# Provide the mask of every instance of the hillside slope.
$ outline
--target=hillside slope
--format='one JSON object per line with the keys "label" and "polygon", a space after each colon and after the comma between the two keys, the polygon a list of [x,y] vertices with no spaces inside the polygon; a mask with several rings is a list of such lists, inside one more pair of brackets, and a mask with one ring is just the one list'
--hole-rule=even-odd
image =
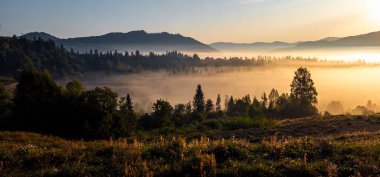
{"label": "hillside slope", "polygon": [[312,136],[321,137],[335,135],[341,135],[351,133],[368,131],[369,132],[380,132],[380,115],[366,116],[341,116],[321,117],[315,117],[296,119],[289,119],[281,121],[275,127],[267,128],[257,128],[245,129],[233,131],[226,131],[217,133],[209,136],[212,138],[230,138],[232,137],[248,139],[251,141],[261,141],[262,139],[269,138],[275,136],[278,138],[297,137]]}
{"label": "hillside slope", "polygon": [[[22,132],[0,132],[0,172],[4,177],[13,176],[187,176],[191,177],[202,176],[286,176],[335,176],[339,177],[352,176],[377,176],[380,172],[380,132],[364,132],[325,136],[321,137],[305,137],[280,139],[268,134],[268,139],[254,143],[250,142],[245,139],[221,139],[211,140],[204,138],[187,141],[180,137],[168,137],[144,142],[138,141],[128,142],[124,139],[117,140],[91,141],[70,141],[51,136]],[[340,125],[351,123],[351,125],[360,124],[351,131],[362,131],[367,128],[362,126],[370,126],[369,130],[374,131],[379,128],[380,119],[376,116],[364,117],[347,117],[339,116],[321,120],[310,118],[295,120],[286,120],[279,123],[279,129],[290,134],[294,134],[318,127],[320,123],[333,126],[334,124],[336,130],[346,127]],[[303,136],[307,134],[298,134]]]}
{"label": "hillside slope", "polygon": [[96,49],[100,51],[112,51],[116,50],[121,51],[133,51],[138,50],[146,52],[160,52],[173,51],[175,50],[183,52],[217,52],[215,49],[190,37],[185,37],[179,34],[171,34],[166,32],[158,33],[148,33],[142,30],[140,31],[133,31],[125,33],[117,32],[110,33],[103,35],[98,36],[80,37],[64,39],[61,39],[46,33],[40,32],[36,32],[28,33],[23,36],[30,39],[38,38],[40,37],[46,40],[50,39],[54,41],[58,44],[62,44],[66,48],[69,50],[72,48],[76,51],[88,52],[88,51]]}

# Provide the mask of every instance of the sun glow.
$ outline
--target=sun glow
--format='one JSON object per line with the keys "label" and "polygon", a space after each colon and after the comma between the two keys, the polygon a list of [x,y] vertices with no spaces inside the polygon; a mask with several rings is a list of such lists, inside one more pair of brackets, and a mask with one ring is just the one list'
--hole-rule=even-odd
{"label": "sun glow", "polygon": [[369,12],[367,12],[370,19],[375,20],[377,24],[380,24],[380,0],[368,0],[367,3],[367,11]]}

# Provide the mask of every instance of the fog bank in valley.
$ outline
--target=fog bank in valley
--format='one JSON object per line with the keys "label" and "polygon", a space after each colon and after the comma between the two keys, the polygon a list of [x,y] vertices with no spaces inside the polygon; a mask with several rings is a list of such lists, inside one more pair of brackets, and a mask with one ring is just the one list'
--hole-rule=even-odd
{"label": "fog bank in valley", "polygon": [[[260,98],[264,91],[268,93],[273,87],[281,93],[290,93],[290,85],[297,67],[278,67],[265,67],[237,68],[229,70],[218,70],[208,69],[202,73],[189,74],[181,73],[173,74],[165,71],[159,72],[147,72],[109,76],[97,74],[90,75],[81,80],[87,89],[106,86],[111,88],[119,94],[119,96],[124,96],[128,93],[131,95],[135,103],[145,110],[150,111],[152,103],[158,99],[164,99],[173,104],[180,103],[186,103],[192,100],[195,90],[197,84],[201,84],[205,94],[205,99],[210,98],[215,102],[218,93],[221,95],[223,100],[226,95],[237,97],[242,97],[247,94]],[[311,73],[317,89],[319,102],[317,106],[323,113],[331,101],[340,101],[344,106],[344,111],[349,112],[359,105],[366,105],[369,99],[374,103],[380,103],[380,94],[378,94],[378,88],[380,88],[380,67],[368,66],[356,67],[343,67],[339,68],[331,67],[308,67]]]}

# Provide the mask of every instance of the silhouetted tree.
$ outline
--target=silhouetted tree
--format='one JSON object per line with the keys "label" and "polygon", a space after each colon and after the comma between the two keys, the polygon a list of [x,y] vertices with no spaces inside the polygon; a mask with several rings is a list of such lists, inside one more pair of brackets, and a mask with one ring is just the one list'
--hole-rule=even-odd
{"label": "silhouetted tree", "polygon": [[268,99],[265,92],[264,92],[262,96],[261,97],[261,108],[265,113],[265,111],[267,108],[268,103]]}
{"label": "silhouetted tree", "polygon": [[211,113],[214,109],[214,105],[211,99],[208,99],[206,102],[206,108],[205,109],[206,113]]}
{"label": "silhouetted tree", "polygon": [[153,109],[154,111],[152,116],[153,116],[156,121],[157,125],[157,127],[162,127],[171,126],[172,124],[171,119],[172,115],[172,111],[173,109],[169,102],[159,99],[161,100],[157,100],[155,104],[154,102]]}
{"label": "silhouetted tree", "polygon": [[239,115],[239,116],[243,115],[244,116],[248,115],[249,111],[250,104],[248,103],[251,102],[247,100],[246,97],[241,98],[243,99],[237,99],[235,102],[233,106],[233,111],[231,112],[235,115]]}
{"label": "silhouetted tree", "polygon": [[255,97],[254,98],[250,107],[249,108],[249,113],[248,113],[251,118],[254,118],[262,116],[262,105],[259,100]]}
{"label": "silhouetted tree", "polygon": [[181,124],[185,121],[186,113],[186,105],[184,104],[178,104],[176,105],[175,106],[175,107],[173,111],[173,119],[174,123],[178,126],[183,125]]}
{"label": "silhouetted tree", "polygon": [[305,68],[300,67],[295,73],[295,75],[291,85],[291,92],[289,100],[289,105],[286,106],[286,111],[281,111],[288,115],[288,117],[295,117],[293,118],[301,117],[310,116],[318,114],[318,109],[314,106],[317,102],[317,96],[318,94],[315,87],[309,71]]}
{"label": "silhouetted tree", "polygon": [[220,94],[218,94],[216,101],[216,111],[218,111],[218,112],[222,110],[221,105],[221,101]]}
{"label": "silhouetted tree", "polygon": [[111,90],[111,89],[106,87],[102,88],[97,87],[93,90],[90,90],[83,93],[80,98],[81,102],[82,117],[84,124],[84,128],[86,132],[88,138],[109,138],[113,133],[112,131],[114,118],[116,115],[118,103],[117,102],[118,95]]}
{"label": "silhouetted tree", "polygon": [[192,58],[196,60],[200,60],[200,57],[196,54],[194,54]]}
{"label": "silhouetted tree", "polygon": [[311,75],[307,68],[301,68],[303,67],[299,68],[298,68],[296,72],[293,80],[290,86],[291,86],[291,96],[297,99],[302,103],[300,104],[316,104],[317,102],[317,96],[318,94],[314,85],[314,83],[312,79],[311,80]]}
{"label": "silhouetted tree", "polygon": [[232,95],[228,101],[227,106],[227,113],[230,115],[232,115],[234,111],[234,105],[235,103],[233,98]]}
{"label": "silhouetted tree", "polygon": [[48,71],[45,71],[40,73],[34,70],[28,69],[22,71],[21,75],[17,78],[18,82],[16,88],[15,95],[13,101],[15,105],[13,108],[14,118],[14,125],[19,129],[31,131],[44,132],[52,132],[54,129],[53,124],[56,124],[56,116],[58,112],[57,109],[58,108],[57,104],[62,97],[62,93],[60,89],[53,80],[50,75]]}
{"label": "silhouetted tree", "polygon": [[269,110],[273,110],[276,106],[276,102],[279,96],[279,94],[277,90],[273,89],[272,89],[268,97],[269,99],[269,103],[268,108]]}
{"label": "silhouetted tree", "polygon": [[129,94],[128,93],[126,97],[121,97],[119,102],[119,106],[120,112],[119,110],[119,115],[116,121],[115,127],[117,127],[118,136],[124,136],[131,135],[132,132],[135,131],[137,122],[136,116],[133,109],[133,105],[132,100]]}
{"label": "silhouetted tree", "polygon": [[193,101],[193,107],[195,112],[202,113],[205,111],[205,101],[203,92],[200,83],[197,87],[195,95]]}
{"label": "silhouetted tree", "polygon": [[337,101],[334,101],[330,102],[327,106],[326,111],[334,115],[343,114],[344,112],[343,104],[341,102]]}

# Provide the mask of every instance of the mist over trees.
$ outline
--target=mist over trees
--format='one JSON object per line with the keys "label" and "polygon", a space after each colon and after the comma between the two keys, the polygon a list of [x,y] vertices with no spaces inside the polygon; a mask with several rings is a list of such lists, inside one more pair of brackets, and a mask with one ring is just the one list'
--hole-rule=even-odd
{"label": "mist over trees", "polygon": [[85,76],[86,74],[95,72],[107,74],[130,73],[136,73],[144,71],[154,71],[163,70],[174,74],[181,73],[192,73],[197,72],[197,68],[205,68],[206,70],[210,67],[250,67],[280,64],[283,65],[294,63],[296,61],[302,63],[325,64],[337,64],[342,65],[342,63],[322,61],[315,59],[286,56],[278,58],[276,57],[258,56],[255,58],[232,57],[228,58],[213,58],[207,57],[202,59],[196,54],[192,55],[187,55],[180,52],[174,51],[159,53],[150,52],[146,54],[142,54],[140,50],[132,51],[115,51],[100,52],[96,49],[90,49],[89,51],[80,53],[72,49],[67,50],[62,46],[58,46],[51,40],[45,40],[38,38],[31,40],[24,37],[0,37],[0,75],[13,77],[19,75],[23,69],[32,68],[38,71],[48,70],[51,74],[53,78],[76,78]]}
{"label": "mist over trees", "polygon": [[118,138],[131,136],[139,132],[145,132],[158,131],[162,133],[172,133],[190,126],[201,131],[216,129],[236,129],[250,126],[247,122],[263,119],[297,118],[319,114],[314,105],[317,101],[317,93],[309,71],[305,68],[299,68],[295,73],[294,79],[291,85],[291,95],[284,93],[280,95],[277,90],[272,89],[269,94],[263,93],[259,99],[248,95],[241,98],[227,97],[224,110],[222,107],[220,95],[217,96],[215,104],[211,99],[206,99],[201,85],[197,85],[192,102],[184,104],[182,103],[172,106],[168,101],[160,99],[153,104],[153,111],[149,113],[136,113],[133,104],[133,98],[128,94],[124,97],[119,97],[117,93],[106,87],[87,90],[76,80],[67,83],[65,87],[59,86],[55,83],[48,71],[39,72],[32,69],[23,70],[17,78],[18,83],[13,98],[5,90],[0,87],[0,95],[2,99],[1,106],[1,129],[20,130],[52,134],[70,138],[101,139],[112,137]]}

